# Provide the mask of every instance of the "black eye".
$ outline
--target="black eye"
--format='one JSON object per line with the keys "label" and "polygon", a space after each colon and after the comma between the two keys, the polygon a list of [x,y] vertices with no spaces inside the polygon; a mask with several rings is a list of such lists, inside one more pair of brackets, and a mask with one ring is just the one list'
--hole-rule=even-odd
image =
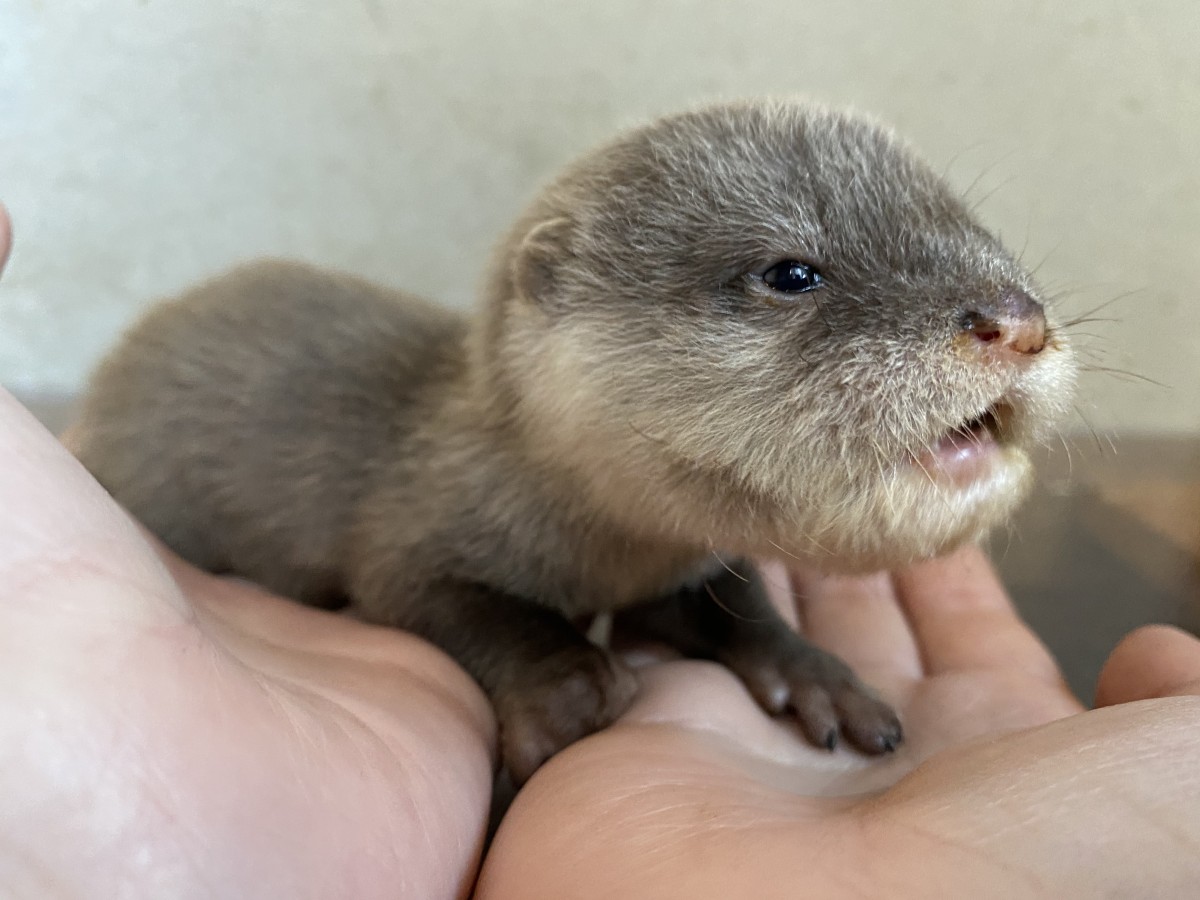
{"label": "black eye", "polygon": [[822,285],[824,280],[818,272],[810,266],[795,260],[784,260],[775,264],[763,272],[762,279],[765,284],[774,290],[784,293],[801,293],[813,290]]}

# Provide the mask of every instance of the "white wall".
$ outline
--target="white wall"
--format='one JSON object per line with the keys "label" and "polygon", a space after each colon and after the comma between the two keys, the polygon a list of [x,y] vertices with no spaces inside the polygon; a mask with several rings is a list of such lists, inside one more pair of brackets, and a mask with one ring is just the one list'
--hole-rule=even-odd
{"label": "white wall", "polygon": [[1048,256],[1040,274],[1052,287],[1072,289],[1066,308],[1078,311],[1127,291],[1138,291],[1106,310],[1121,322],[1103,328],[1102,361],[1165,382],[1164,388],[1091,377],[1089,418],[1106,429],[1200,430],[1200,308],[1200,5],[1193,0],[988,3],[622,0],[586,3],[563,0],[0,0],[0,194],[16,221],[15,257],[0,287],[0,383],[23,392],[74,392],[96,357],[146,302],[239,259],[272,252],[338,265],[457,304],[469,303],[488,245],[540,181],[573,155],[631,120],[711,96],[797,92],[867,108],[900,125],[964,189],[986,168],[977,196],[999,187],[982,205],[984,216],[1033,261]]}

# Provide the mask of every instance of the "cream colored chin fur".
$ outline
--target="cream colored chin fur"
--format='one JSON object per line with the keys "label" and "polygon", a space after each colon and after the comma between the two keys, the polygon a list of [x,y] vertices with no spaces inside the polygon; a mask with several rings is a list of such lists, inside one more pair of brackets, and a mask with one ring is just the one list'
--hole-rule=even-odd
{"label": "cream colored chin fur", "polygon": [[1019,448],[1006,447],[997,455],[988,474],[963,488],[933,483],[916,467],[899,467],[892,479],[866,491],[854,505],[858,510],[856,522],[843,518],[830,518],[810,532],[803,522],[795,522],[793,534],[818,534],[819,548],[803,540],[780,544],[785,555],[805,555],[826,571],[861,572],[889,568],[940,555],[965,542],[978,539],[1012,514],[1027,494],[1032,481],[1032,467],[1028,454]]}

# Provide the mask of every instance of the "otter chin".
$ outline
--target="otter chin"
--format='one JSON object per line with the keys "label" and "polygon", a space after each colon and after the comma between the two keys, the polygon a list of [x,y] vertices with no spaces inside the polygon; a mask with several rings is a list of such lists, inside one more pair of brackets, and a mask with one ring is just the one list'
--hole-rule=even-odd
{"label": "otter chin", "polygon": [[[971,448],[972,457],[965,465],[958,459],[949,459],[953,473],[938,473],[933,462],[916,463],[915,458],[898,463],[885,480],[856,497],[853,516],[859,527],[848,527],[842,518],[815,520],[809,516],[799,516],[784,528],[751,537],[746,551],[758,557],[792,560],[828,573],[859,574],[894,568],[942,555],[968,542],[978,540],[1011,515],[1027,496],[1033,481],[1033,464],[1023,448],[997,445]],[[946,454],[964,452],[957,448]]]}
{"label": "otter chin", "polygon": [[1029,487],[1031,449],[1051,436],[1070,404],[1075,370],[1071,349],[1033,277],[940,176],[889,128],[864,116],[793,101],[747,101],[704,106],[633,127],[574,161],[543,186],[496,245],[474,314],[464,315],[349,275],[291,262],[260,260],[214,278],[150,309],[99,365],[82,404],[81,460],[114,497],[177,553],[201,568],[241,576],[303,603],[350,607],[361,618],[414,632],[444,649],[478,681],[496,710],[502,764],[519,783],[559,749],[615,720],[637,692],[637,679],[621,660],[573,627],[578,618],[614,611],[624,627],[730,668],[769,714],[790,716],[814,747],[887,754],[904,740],[900,719],[844,663],[792,632],[770,603],[752,557],[784,555],[830,571],[863,571],[934,556],[1004,521]]}

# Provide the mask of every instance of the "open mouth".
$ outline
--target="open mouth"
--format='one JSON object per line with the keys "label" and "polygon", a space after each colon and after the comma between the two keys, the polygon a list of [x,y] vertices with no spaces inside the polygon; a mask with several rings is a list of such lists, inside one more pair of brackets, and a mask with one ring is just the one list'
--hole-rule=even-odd
{"label": "open mouth", "polygon": [[946,432],[924,450],[914,456],[916,463],[930,475],[939,474],[958,484],[966,484],[983,476],[990,468],[1001,447],[1010,442],[1010,424],[1014,411],[1006,401],[997,401],[983,411]]}
{"label": "open mouth", "polygon": [[1011,406],[1002,401],[998,401],[979,414],[947,432],[932,447],[934,453],[950,452],[954,453],[966,448],[981,448],[1006,442],[1008,432],[1007,424],[1012,414]]}

